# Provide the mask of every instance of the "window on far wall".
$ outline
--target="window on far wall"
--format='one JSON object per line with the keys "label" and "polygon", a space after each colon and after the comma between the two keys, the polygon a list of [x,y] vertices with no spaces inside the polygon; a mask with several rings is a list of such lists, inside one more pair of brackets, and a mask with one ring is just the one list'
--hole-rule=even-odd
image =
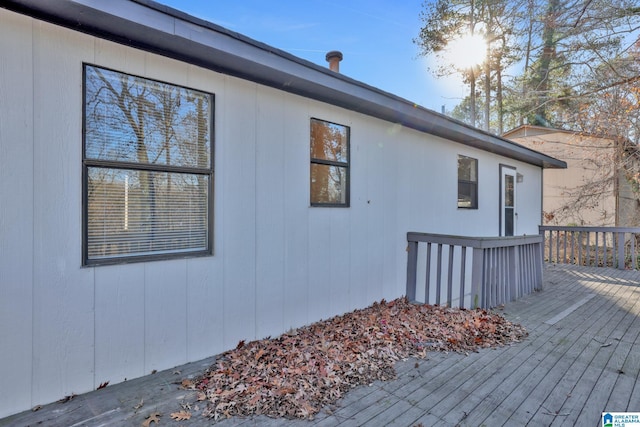
{"label": "window on far wall", "polygon": [[477,209],[478,207],[478,180],[477,169],[478,161],[476,159],[460,155],[458,157],[458,208]]}
{"label": "window on far wall", "polygon": [[310,156],[310,202],[312,206],[326,206],[349,207],[349,127],[316,119],[311,119]]}
{"label": "window on far wall", "polygon": [[199,91],[130,75],[85,64],[84,69],[83,229],[83,265],[91,265],[212,254],[212,184],[213,176],[212,149],[213,95]]}

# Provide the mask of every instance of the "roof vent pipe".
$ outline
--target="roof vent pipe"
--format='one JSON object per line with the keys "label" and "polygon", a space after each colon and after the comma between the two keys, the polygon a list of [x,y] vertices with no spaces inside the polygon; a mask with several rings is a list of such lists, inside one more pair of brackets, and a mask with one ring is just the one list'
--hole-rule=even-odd
{"label": "roof vent pipe", "polygon": [[339,51],[331,51],[327,53],[325,58],[328,63],[329,61],[329,69],[335,72],[339,72],[339,64],[340,62],[343,58],[343,54]]}

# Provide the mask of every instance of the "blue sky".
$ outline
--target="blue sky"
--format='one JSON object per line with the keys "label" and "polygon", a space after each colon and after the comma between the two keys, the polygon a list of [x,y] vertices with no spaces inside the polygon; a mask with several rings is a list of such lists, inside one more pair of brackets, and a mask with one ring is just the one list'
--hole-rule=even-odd
{"label": "blue sky", "polygon": [[345,56],[340,65],[340,72],[350,77],[402,97],[423,106],[440,112],[443,104],[448,111],[458,104],[467,90],[457,78],[435,79],[427,69],[427,59],[419,55],[418,47],[411,41],[418,35],[421,24],[419,17],[423,0],[282,0],[275,1],[240,0],[158,0],[162,3],[265,43],[320,65],[326,65],[325,53],[332,50],[340,50]]}

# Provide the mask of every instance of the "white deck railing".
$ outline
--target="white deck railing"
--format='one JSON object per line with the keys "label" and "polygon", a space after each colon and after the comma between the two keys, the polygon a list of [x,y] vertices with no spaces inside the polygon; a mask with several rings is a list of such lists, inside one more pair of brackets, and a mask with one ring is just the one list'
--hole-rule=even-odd
{"label": "white deck railing", "polygon": [[409,301],[431,304],[443,304],[465,308],[488,308],[500,305],[542,288],[542,247],[543,237],[538,235],[506,237],[470,237],[410,232],[407,233],[408,251],[406,294]]}

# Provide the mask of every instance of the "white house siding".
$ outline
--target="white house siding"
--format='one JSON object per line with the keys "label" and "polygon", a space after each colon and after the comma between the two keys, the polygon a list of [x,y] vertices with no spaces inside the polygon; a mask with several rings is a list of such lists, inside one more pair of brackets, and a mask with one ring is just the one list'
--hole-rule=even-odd
{"label": "white house siding", "polygon": [[[111,384],[235,348],[238,341],[274,336],[292,328],[404,294],[406,267],[406,231],[419,231],[480,236],[498,234],[498,180],[500,163],[516,167],[525,179],[518,187],[518,234],[536,234],[540,216],[540,169],[346,110],[71,31],[0,9],[0,58],[0,112],[0,379],[0,417],[91,389],[108,380]],[[214,256],[201,258],[81,268],[82,168],[82,62],[215,93]],[[351,208],[309,208],[309,119],[314,117],[349,126],[351,130]],[[479,210],[457,210],[457,154],[475,157],[479,162]]]}
{"label": "white house siding", "polygon": [[[32,47],[32,37],[30,20],[19,15],[2,13],[0,24],[0,91],[0,375],[3,387],[0,391],[0,416],[28,407],[31,398],[33,349],[32,344],[33,318],[34,232],[33,228],[34,210],[33,189],[34,185],[33,108],[33,86],[30,78],[17,78],[17,76],[30,76],[33,68]],[[30,102],[21,102],[26,98]]]}

